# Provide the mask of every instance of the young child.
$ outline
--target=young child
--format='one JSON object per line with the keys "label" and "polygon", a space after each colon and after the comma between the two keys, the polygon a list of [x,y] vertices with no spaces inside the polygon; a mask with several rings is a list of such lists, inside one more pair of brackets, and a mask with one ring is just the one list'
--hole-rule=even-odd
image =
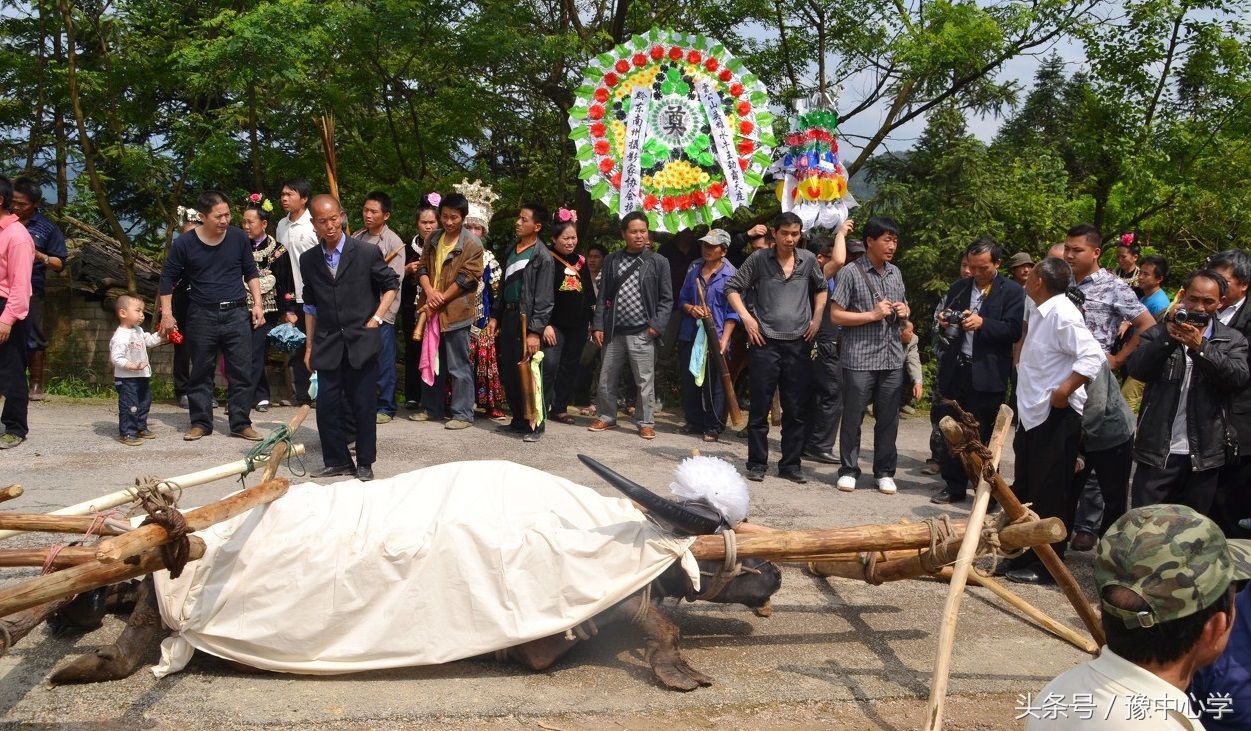
{"label": "young child", "polygon": [[125,293],[117,298],[116,309],[119,325],[110,341],[110,355],[114,368],[115,384],[119,400],[119,441],[128,446],[140,446],[143,439],[152,439],[156,436],[149,431],[147,422],[151,401],[150,383],[151,373],[147,349],[165,343],[161,335],[145,333],[141,327],[145,317],[143,299]]}

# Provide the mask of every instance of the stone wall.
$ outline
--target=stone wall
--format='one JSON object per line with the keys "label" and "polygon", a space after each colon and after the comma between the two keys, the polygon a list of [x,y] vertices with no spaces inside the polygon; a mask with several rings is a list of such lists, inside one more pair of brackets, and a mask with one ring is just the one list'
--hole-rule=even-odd
{"label": "stone wall", "polygon": [[[46,380],[75,376],[95,384],[108,385],[113,382],[113,368],[109,360],[109,342],[117,326],[116,316],[112,309],[112,302],[72,290],[66,277],[50,273],[47,284],[45,326],[49,341]],[[154,377],[171,378],[173,349],[168,345],[149,350]],[[150,316],[143,326],[150,331],[155,327]],[[149,314],[155,310],[154,303],[148,302],[147,307]]]}

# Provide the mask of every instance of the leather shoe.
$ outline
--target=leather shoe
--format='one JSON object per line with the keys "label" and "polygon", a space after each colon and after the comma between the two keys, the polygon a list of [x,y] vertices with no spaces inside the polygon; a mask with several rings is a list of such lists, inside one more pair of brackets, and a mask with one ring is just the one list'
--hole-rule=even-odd
{"label": "leather shoe", "polygon": [[745,476],[747,480],[758,482],[762,482],[766,474],[766,468],[762,466],[759,467],[747,466]]}
{"label": "leather shoe", "polygon": [[247,427],[239,432],[231,432],[230,436],[251,441],[261,441],[263,438],[261,434],[252,427]]}
{"label": "leather shoe", "polygon": [[1011,582],[1018,583],[1040,585],[1054,585],[1056,580],[1040,566],[1034,565],[1007,571],[1006,576]]}
{"label": "leather shoe", "polygon": [[645,426],[639,428],[638,433],[641,438],[650,440],[656,438],[656,432],[654,428]]}
{"label": "leather shoe", "polygon": [[778,476],[797,484],[806,484],[808,479],[800,472],[779,472]]}
{"label": "leather shoe", "polygon": [[813,449],[809,450],[804,450],[802,457],[806,460],[824,464],[841,464],[840,458],[831,452],[823,452]]}
{"label": "leather shoe", "polygon": [[374,475],[371,466],[360,466],[356,468],[355,474],[358,480],[362,481],[371,481],[374,479]]}
{"label": "leather shoe", "polygon": [[191,429],[184,433],[183,438],[186,441],[196,441],[209,434],[210,432],[200,427],[192,427]]}
{"label": "leather shoe", "polygon": [[1075,551],[1082,552],[1086,552],[1092,550],[1098,542],[1098,537],[1089,531],[1079,529],[1075,533],[1070,544],[1070,548]]}
{"label": "leather shoe", "polygon": [[951,504],[964,502],[967,498],[967,491],[963,491],[955,492],[949,489],[943,489],[930,498],[931,503],[940,505],[947,504]]}
{"label": "leather shoe", "polygon": [[312,473],[311,477],[315,479],[342,476],[352,476],[357,475],[357,469],[351,465],[342,465],[340,466],[327,466],[320,470]]}

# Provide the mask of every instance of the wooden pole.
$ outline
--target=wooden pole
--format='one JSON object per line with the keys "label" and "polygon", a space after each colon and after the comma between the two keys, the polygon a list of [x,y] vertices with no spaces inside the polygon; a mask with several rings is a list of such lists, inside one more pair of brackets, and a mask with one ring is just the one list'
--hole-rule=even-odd
{"label": "wooden pole", "polygon": [[[1042,562],[1070,603],[1097,644],[1101,646],[1106,642],[1099,619],[1080,586],[1051,546],[1045,544],[1034,549],[1035,553]],[[992,483],[993,495],[1010,518],[1017,520],[1027,515],[1025,509],[1015,494],[997,472]],[[966,469],[970,474],[981,474],[981,457],[966,451],[963,456]],[[955,421],[945,417],[940,423],[940,429],[949,441],[960,431]]]}
{"label": "wooden pole", "polygon": [[[1098,646],[1091,638],[1082,635],[1071,628],[1048,615],[994,579],[972,571],[968,578],[969,583],[989,590],[996,596],[1003,600],[1040,627],[1081,650],[1093,655],[1098,653]],[[937,577],[943,579],[949,579],[951,573],[950,568],[945,568]]]}
{"label": "wooden pole", "polygon": [[[951,659],[960,604],[968,576],[972,568],[991,495],[991,488],[984,475],[976,475],[977,486],[966,532],[960,547],[950,582],[950,586],[940,626],[938,651],[932,674],[927,714],[927,731],[936,731],[941,728],[946,694],[949,680]],[[996,420],[990,447],[992,464],[987,468],[996,469],[1007,434],[1011,428],[1013,412],[1007,405],[1001,405]]]}
{"label": "wooden pole", "polygon": [[[42,567],[46,561],[51,549],[19,549],[15,550],[0,550],[0,567]],[[52,564],[53,568],[63,568],[80,564],[89,561],[94,561],[96,549],[93,545],[88,547],[66,547],[59,551]]]}
{"label": "wooden pole", "polygon": [[0,490],[0,502],[11,500],[21,496],[25,492],[21,485],[17,484],[13,484],[1,489]]}
{"label": "wooden pole", "polygon": [[[163,569],[164,565],[159,548],[152,548],[139,554],[136,562],[106,564],[96,561],[69,568],[0,589],[0,618],[47,602],[81,593]],[[189,560],[196,560],[202,557],[206,547],[203,539],[189,535],[190,547]]]}
{"label": "wooden pole", "polygon": [[[261,477],[261,483],[268,482],[275,477],[285,455],[287,446],[285,441],[275,444]],[[311,406],[305,403],[297,412],[288,423],[289,434],[294,435],[311,410]]]}
{"label": "wooden pole", "polygon": [[[85,534],[93,525],[95,519],[88,516],[61,516],[42,514],[10,513],[0,512],[0,528],[17,531],[30,532],[44,532]],[[99,535],[117,536],[129,532],[130,526],[111,520],[106,520],[95,528],[95,533]]]}
{"label": "wooden pole", "polygon": [[[276,478],[220,500],[187,512],[183,516],[189,531],[198,531],[241,514],[257,506],[271,502],[285,494],[289,484],[286,479]],[[111,564],[123,561],[153,547],[161,545],[170,539],[165,527],[152,523],[133,530],[125,535],[101,541],[96,547],[96,558],[102,563]]]}
{"label": "wooden pole", "polygon": [[[169,494],[178,490],[209,483],[222,479],[234,477],[248,472],[249,467],[246,460],[239,461],[163,480],[158,486],[162,494]],[[106,510],[137,500],[135,488],[127,488],[87,501],[52,511],[48,515],[85,515]],[[22,531],[10,530],[0,530],[0,540],[19,535]],[[304,445],[296,444],[292,453],[299,456],[304,454]],[[253,462],[254,466],[266,463],[268,457],[260,457]]]}
{"label": "wooden pole", "polygon": [[10,648],[50,616],[73,600],[75,595],[70,595],[23,610],[9,617],[0,618],[0,657],[5,656]]}
{"label": "wooden pole", "polygon": [[[763,532],[737,536],[737,555],[741,558],[753,557],[771,560],[806,560],[810,557],[825,557],[833,554],[929,548],[931,541],[930,527],[923,523],[901,523],[884,525],[867,525],[823,530]],[[725,543],[720,535],[699,536],[691,547],[692,554],[699,560],[725,560]],[[960,521],[952,521],[954,535],[963,536],[965,524]]]}

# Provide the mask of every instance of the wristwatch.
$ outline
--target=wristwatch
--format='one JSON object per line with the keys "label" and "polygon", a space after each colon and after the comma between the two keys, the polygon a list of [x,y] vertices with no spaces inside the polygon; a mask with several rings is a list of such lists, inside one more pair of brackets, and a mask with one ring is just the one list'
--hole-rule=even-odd
{"label": "wristwatch", "polygon": [[383,324],[383,319],[376,315],[376,314],[370,317],[374,321],[379,325]]}

